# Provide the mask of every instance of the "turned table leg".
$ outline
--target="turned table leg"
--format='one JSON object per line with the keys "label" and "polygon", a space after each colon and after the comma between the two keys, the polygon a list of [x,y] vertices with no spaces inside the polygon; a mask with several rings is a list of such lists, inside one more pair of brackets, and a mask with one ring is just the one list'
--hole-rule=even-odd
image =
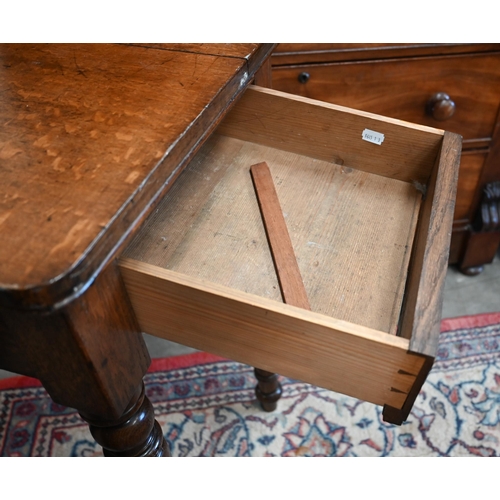
{"label": "turned table leg", "polygon": [[82,418],[89,423],[90,431],[97,443],[101,445],[105,456],[155,457],[171,456],[169,447],[163,437],[161,427],[155,419],[153,406],[145,394],[144,384],[141,384],[123,414],[119,419],[107,421],[102,419],[95,419],[81,413]]}
{"label": "turned table leg", "polygon": [[255,367],[254,372],[258,382],[254,392],[263,409],[268,412],[274,411],[277,407],[277,402],[280,398],[282,394],[282,387],[278,379],[278,375]]}
{"label": "turned table leg", "polygon": [[92,435],[104,449],[104,454],[108,456],[170,456],[170,452],[159,425],[155,420],[153,406],[144,393],[143,379],[151,360],[128,298],[118,267],[113,262],[97,278],[84,293],[54,310],[48,311],[0,309],[0,367],[8,370],[40,379],[48,393],[56,403],[76,409],[89,424]]}

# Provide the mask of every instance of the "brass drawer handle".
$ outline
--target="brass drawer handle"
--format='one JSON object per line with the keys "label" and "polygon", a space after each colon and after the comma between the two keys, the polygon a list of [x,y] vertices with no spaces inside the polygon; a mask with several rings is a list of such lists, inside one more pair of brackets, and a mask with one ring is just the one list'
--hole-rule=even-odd
{"label": "brass drawer handle", "polygon": [[426,113],[431,116],[438,121],[442,121],[446,120],[450,118],[454,115],[456,106],[454,102],[449,95],[443,92],[439,92],[432,95],[428,101],[426,107]]}

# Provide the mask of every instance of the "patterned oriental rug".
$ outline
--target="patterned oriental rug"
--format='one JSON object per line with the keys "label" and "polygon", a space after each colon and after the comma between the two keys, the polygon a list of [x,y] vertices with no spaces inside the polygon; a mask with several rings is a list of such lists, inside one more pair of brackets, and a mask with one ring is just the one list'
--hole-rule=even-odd
{"label": "patterned oriental rug", "polygon": [[[251,367],[202,353],[155,360],[145,378],[147,393],[154,405],[157,418],[171,447],[173,456],[364,456],[500,456],[500,317],[500,313],[443,320],[438,357],[406,423],[399,427],[382,422],[381,408],[346,396],[282,377],[283,395],[276,412],[266,413],[259,409],[254,396],[255,381]],[[16,377],[0,381],[0,456],[101,456],[102,452],[91,436],[86,425],[74,410],[54,404],[37,381],[26,377]]]}

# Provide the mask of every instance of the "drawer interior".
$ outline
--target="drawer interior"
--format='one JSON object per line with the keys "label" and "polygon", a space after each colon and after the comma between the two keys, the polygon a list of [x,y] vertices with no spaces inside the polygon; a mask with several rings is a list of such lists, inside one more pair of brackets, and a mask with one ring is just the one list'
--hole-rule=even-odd
{"label": "drawer interior", "polygon": [[[429,180],[443,132],[407,127],[396,120],[380,121],[366,113],[351,114],[347,109],[324,105],[314,106],[288,95],[256,88],[249,91],[193,159],[125,253],[126,257],[269,299],[282,301],[277,278],[250,174],[250,165],[265,161],[270,168],[312,311],[392,334],[397,332],[408,269],[422,197],[422,186]],[[381,146],[361,140],[362,131],[370,126],[386,137]]]}
{"label": "drawer interior", "polygon": [[277,278],[249,170],[251,165],[264,161],[268,164],[280,202],[312,311],[393,334],[397,328],[410,256],[422,194],[410,183],[215,133],[203,147],[166,196],[141,233],[127,250],[126,256],[157,266],[207,281],[282,302]]}

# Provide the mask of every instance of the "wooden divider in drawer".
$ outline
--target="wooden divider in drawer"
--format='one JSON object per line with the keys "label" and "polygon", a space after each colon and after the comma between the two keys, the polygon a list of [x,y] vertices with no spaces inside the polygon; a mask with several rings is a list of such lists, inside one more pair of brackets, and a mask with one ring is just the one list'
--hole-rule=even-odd
{"label": "wooden divider in drawer", "polygon": [[[441,131],[256,87],[249,89],[194,158],[126,251],[119,264],[142,331],[381,405],[388,420],[400,423],[405,419],[432,363],[439,332],[441,295],[446,269],[461,138]],[[250,172],[250,165],[265,161],[269,166],[312,311],[283,303]],[[375,133],[378,143],[365,140]]]}

